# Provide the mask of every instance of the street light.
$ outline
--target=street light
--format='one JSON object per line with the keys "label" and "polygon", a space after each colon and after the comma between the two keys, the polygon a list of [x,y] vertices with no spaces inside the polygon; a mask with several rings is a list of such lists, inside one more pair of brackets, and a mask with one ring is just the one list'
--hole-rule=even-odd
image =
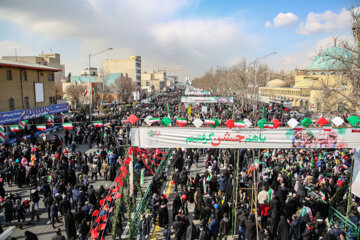
{"label": "street light", "polygon": [[92,96],[91,79],[91,57],[94,56],[98,55],[104,52],[112,50],[114,48],[108,48],[106,49],[105,49],[101,51],[91,54],[90,52],[89,57],[89,120],[91,123],[92,119]]}
{"label": "street light", "polygon": [[273,52],[271,53],[270,53],[261,57],[256,58],[254,61],[254,74],[253,91],[253,114],[255,114],[255,96],[256,84],[255,86],[256,82],[257,74],[256,67],[257,69],[256,65],[258,61],[269,56],[277,54],[277,52]]}

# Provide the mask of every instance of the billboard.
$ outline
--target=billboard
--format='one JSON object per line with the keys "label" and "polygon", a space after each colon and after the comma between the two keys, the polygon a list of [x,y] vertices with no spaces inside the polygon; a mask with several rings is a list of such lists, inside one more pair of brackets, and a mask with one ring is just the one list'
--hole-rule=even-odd
{"label": "billboard", "polygon": [[186,103],[233,103],[233,97],[188,97],[184,96],[182,97],[181,98],[181,102]]}
{"label": "billboard", "polygon": [[214,128],[168,127],[140,127],[131,129],[131,142],[133,146],[137,146],[143,148],[176,148],[180,147],[189,148],[322,148],[326,149],[343,148],[355,148],[360,146],[360,133],[352,132],[352,129],[348,129],[325,131],[321,128],[311,128],[297,131],[289,128],[273,129],[242,129]]}
{"label": "billboard", "polygon": [[35,93],[35,102],[37,103],[41,103],[45,101],[44,98],[44,87],[43,83],[34,83]]}

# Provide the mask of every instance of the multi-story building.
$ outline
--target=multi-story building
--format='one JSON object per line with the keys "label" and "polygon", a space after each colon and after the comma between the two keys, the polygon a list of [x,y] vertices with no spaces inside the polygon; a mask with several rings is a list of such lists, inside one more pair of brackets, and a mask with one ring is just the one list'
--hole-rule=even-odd
{"label": "multi-story building", "polygon": [[103,60],[102,69],[104,75],[120,74],[123,76],[127,76],[133,80],[139,87],[141,84],[141,56],[130,56],[128,60]]}
{"label": "multi-story building", "polygon": [[154,92],[158,92],[162,90],[163,88],[167,86],[167,77],[166,72],[157,72],[153,71],[153,72],[146,73],[146,72],[141,74],[141,88],[142,90],[147,92],[148,93]]}
{"label": "multi-story building", "polygon": [[1,59],[0,62],[0,83],[2,87],[0,90],[0,110],[1,112],[41,107],[57,103],[56,102],[55,95],[55,73],[59,73],[60,69],[33,63],[26,63]]}
{"label": "multi-story building", "polygon": [[178,80],[178,76],[177,76],[171,75],[173,76],[167,76],[167,80],[168,80],[166,85],[169,86],[174,86],[178,85],[179,81]]}
{"label": "multi-story building", "polygon": [[[56,53],[52,53],[48,54],[41,54],[38,56],[3,56],[2,59],[7,60],[20,62],[27,63],[37,64],[51,67],[62,70],[61,69],[60,58],[60,54]],[[66,76],[64,71],[63,74],[60,70],[59,72],[56,72],[54,76],[55,80],[55,81],[59,81],[62,79],[62,75]],[[65,70],[65,65],[64,68]]]}
{"label": "multi-story building", "polygon": [[98,69],[96,68],[91,67],[89,72],[89,68],[86,68],[81,71],[81,76],[88,76],[90,71],[90,75],[93,76],[97,76],[98,74]]}

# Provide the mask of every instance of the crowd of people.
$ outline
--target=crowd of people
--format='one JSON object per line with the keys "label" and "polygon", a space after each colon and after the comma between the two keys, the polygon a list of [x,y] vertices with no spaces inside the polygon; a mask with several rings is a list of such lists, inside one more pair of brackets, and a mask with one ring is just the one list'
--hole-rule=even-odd
{"label": "crowd of people", "polygon": [[[175,196],[172,202],[172,215],[168,209],[168,200],[165,194],[158,189],[153,195],[151,202],[151,214],[142,216],[140,235],[145,240],[158,218],[159,227],[164,228],[163,235],[165,239],[197,239],[222,239],[231,234],[238,235],[238,239],[250,240],[255,239],[307,240],[330,239],[356,239],[357,229],[360,218],[360,210],[359,199],[355,196],[348,200],[350,173],[349,168],[352,163],[353,152],[349,150],[268,150],[254,151],[241,149],[237,152],[238,156],[234,159],[234,150],[208,149],[179,149],[176,153],[174,159],[174,173],[172,177]],[[198,166],[199,156],[203,156],[205,163],[205,172],[190,177],[189,171],[193,162]],[[352,224],[346,224],[345,219],[336,219],[329,217],[330,207],[347,217]],[[194,225],[193,220],[200,220],[198,227]],[[190,213],[188,208],[191,203],[194,211]]]}
{"label": "crowd of people", "polygon": [[[165,182],[171,178],[165,172],[153,179],[152,190],[153,194],[149,202],[151,214],[146,214],[142,216],[138,233],[141,239],[148,238],[157,222],[163,230],[164,239],[222,239],[231,234],[238,235],[238,239],[341,239],[346,236],[352,236],[354,229],[344,228],[342,221],[330,223],[328,214],[330,206],[346,216],[357,226],[359,221],[359,199],[355,197],[348,200],[348,190],[352,152],[348,150],[295,150],[269,150],[265,149],[260,151],[220,149],[177,149],[173,157],[173,164],[174,171],[170,181],[174,186],[175,195],[170,200],[164,192]],[[99,116],[99,120],[111,123],[105,127],[98,128],[79,115],[65,121],[73,122],[73,129],[36,138],[32,131],[27,143],[21,140],[22,132],[17,133],[18,141],[13,145],[4,142],[0,149],[0,198],[3,215],[0,226],[8,226],[15,223],[20,228],[41,221],[39,213],[44,209],[47,214],[46,224],[52,225],[55,233],[54,239],[65,239],[58,224],[64,222],[66,239],[86,239],[94,222],[93,212],[100,209],[99,201],[105,197],[111,187],[101,185],[96,189],[93,184],[101,179],[113,182],[124,163],[125,146],[131,145],[130,127],[133,125],[127,122],[128,115],[135,114],[139,119],[134,125],[143,127],[145,117],[149,116],[161,118],[169,115],[188,118],[189,124],[196,116],[204,120],[209,118],[228,119],[235,117],[237,120],[247,118],[253,121],[263,118],[264,112],[260,109],[264,107],[267,120],[276,117],[285,123],[289,116],[282,110],[275,110],[266,105],[259,105],[254,115],[251,105],[236,102],[232,104],[209,104],[206,113],[202,111],[201,105],[192,105],[190,117],[188,109],[179,101],[184,89],[178,89],[155,96],[147,103],[126,107],[114,106],[109,113]],[[139,151],[135,158],[134,168],[138,176],[143,168],[146,175],[152,176],[165,155],[157,150],[152,152],[148,149]],[[194,163],[198,166],[200,159],[205,162],[205,170],[193,176],[190,171]],[[127,206],[122,198],[122,210],[119,218],[122,223]],[[37,239],[36,233],[25,231],[26,239]],[[105,234],[111,231],[111,221],[107,222]],[[93,151],[79,151],[79,146],[84,149],[98,148]],[[172,117],[172,125],[176,126],[175,117]],[[192,220],[200,220],[198,227]],[[10,191],[16,185],[15,194]],[[191,204],[194,211],[188,211]],[[240,156],[234,159],[234,154]]]}

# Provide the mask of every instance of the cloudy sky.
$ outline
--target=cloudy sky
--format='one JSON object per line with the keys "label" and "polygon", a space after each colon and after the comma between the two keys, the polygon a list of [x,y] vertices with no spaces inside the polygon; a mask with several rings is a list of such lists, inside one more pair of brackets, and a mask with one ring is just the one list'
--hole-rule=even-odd
{"label": "cloudy sky", "polygon": [[141,55],[143,70],[162,68],[183,70],[181,76],[199,76],[212,67],[229,66],[244,57],[251,60],[275,51],[277,54],[262,60],[275,70],[292,70],[296,67],[306,67],[314,54],[331,43],[334,36],[351,40],[351,18],[348,10],[359,1],[353,0],[253,0],[249,1],[235,0],[227,1],[209,0],[38,0],[0,0],[0,56],[14,55],[16,50],[18,55],[35,55],[52,52],[60,53],[62,63],[66,64],[66,71],[76,75],[84,68],[88,66],[88,54],[110,47],[114,47],[113,51],[104,53],[93,58],[92,67],[101,67],[102,59],[124,59],[131,55]]}

